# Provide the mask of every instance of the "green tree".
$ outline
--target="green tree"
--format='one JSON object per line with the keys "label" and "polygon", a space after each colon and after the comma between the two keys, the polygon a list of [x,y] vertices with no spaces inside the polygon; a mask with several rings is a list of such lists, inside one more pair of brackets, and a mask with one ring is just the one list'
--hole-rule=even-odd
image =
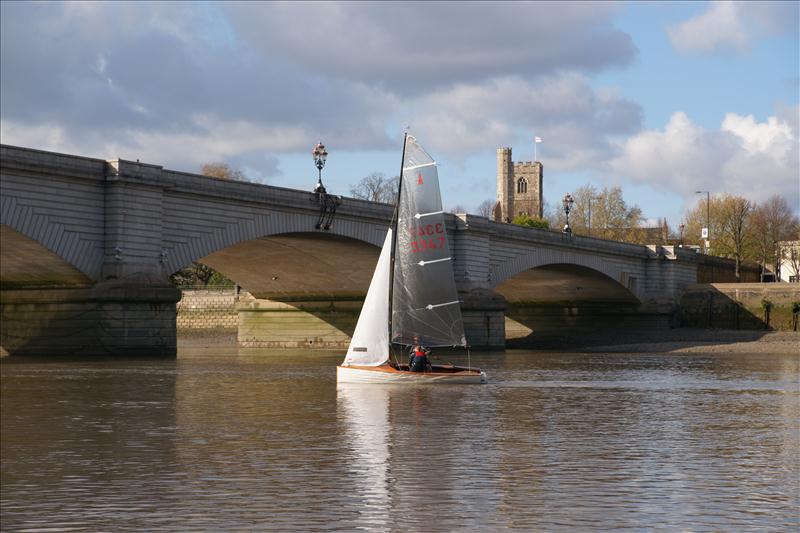
{"label": "green tree", "polygon": [[537,228],[545,229],[549,229],[550,225],[548,220],[541,218],[533,218],[527,215],[516,215],[512,221],[513,224]]}
{"label": "green tree", "polygon": [[170,276],[170,280],[179,288],[188,288],[200,286],[205,287],[231,287],[235,284],[229,279],[219,272],[206,265],[194,261],[192,265],[178,271]]}

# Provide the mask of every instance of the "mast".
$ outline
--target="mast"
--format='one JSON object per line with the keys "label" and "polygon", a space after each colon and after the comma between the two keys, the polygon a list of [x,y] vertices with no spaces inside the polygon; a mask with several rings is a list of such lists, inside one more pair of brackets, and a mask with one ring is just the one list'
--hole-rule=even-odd
{"label": "mast", "polygon": [[392,309],[393,291],[394,277],[395,251],[397,243],[397,231],[399,224],[398,215],[399,217],[399,206],[401,199],[403,176],[403,172],[408,132],[406,131],[404,135],[403,151],[401,158],[401,171],[399,176],[398,191],[392,222],[389,227],[393,230],[390,254],[390,267],[389,290],[388,304],[389,310],[388,316],[389,340],[389,351],[391,357],[392,331]]}

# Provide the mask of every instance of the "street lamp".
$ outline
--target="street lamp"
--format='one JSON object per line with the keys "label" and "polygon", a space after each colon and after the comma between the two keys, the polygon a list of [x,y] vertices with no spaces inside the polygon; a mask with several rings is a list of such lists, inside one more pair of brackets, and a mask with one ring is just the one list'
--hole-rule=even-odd
{"label": "street lamp", "polygon": [[312,149],[312,156],[318,171],[318,183],[312,192],[319,194],[326,194],[326,190],[321,181],[321,171],[325,164],[328,153],[321,141]]}
{"label": "street lamp", "polygon": [[684,235],[685,224],[681,223],[679,226],[679,236],[680,234],[679,241],[679,247],[682,248],[683,244],[683,233]]}
{"label": "street lamp", "polygon": [[562,203],[566,218],[566,223],[562,232],[566,234],[571,234],[572,230],[569,224],[569,214],[572,209],[574,204],[574,200],[568,192],[563,198]]}
{"label": "street lamp", "polygon": [[696,191],[696,194],[701,194],[705,193],[707,196],[707,215],[706,222],[705,235],[701,235],[705,240],[705,253],[708,254],[710,246],[709,247],[710,241],[710,191]]}

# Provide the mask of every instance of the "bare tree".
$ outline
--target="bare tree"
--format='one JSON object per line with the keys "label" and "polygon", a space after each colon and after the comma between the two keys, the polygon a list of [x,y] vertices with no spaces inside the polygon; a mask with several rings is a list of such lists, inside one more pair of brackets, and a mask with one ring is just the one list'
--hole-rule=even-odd
{"label": "bare tree", "polygon": [[205,163],[201,168],[201,173],[206,176],[237,181],[250,181],[241,169],[231,167],[228,163],[220,162],[211,162],[209,163]]}
{"label": "bare tree", "polygon": [[366,200],[377,202],[393,204],[396,202],[399,179],[397,176],[389,178],[384,174],[380,172],[374,172],[362,178],[356,185],[351,186],[350,193],[353,197]]}
{"label": "bare tree", "polygon": [[[592,185],[584,185],[571,193],[574,203],[569,215],[570,226],[574,234],[585,235],[619,241],[641,243],[646,239],[646,232],[641,228],[642,218],[641,210],[637,205],[629,206],[624,200],[621,187],[604,188],[600,191]],[[553,215],[548,218],[551,227],[563,227],[567,221],[560,204]]]}
{"label": "bare tree", "polygon": [[543,218],[548,221],[549,228],[559,229],[563,228],[564,222],[564,214],[560,204],[558,205],[551,203],[545,199],[543,207]]}
{"label": "bare tree", "polygon": [[721,205],[722,201],[720,197],[711,196],[709,204],[705,197],[699,200],[693,209],[686,213],[684,221],[684,241],[686,244],[703,245],[702,228],[707,227],[709,231],[708,236],[710,243],[710,248],[709,253],[716,255],[716,248],[719,243],[721,235]]}
{"label": "bare tree", "polygon": [[459,204],[454,204],[449,210],[450,213],[455,214],[463,213],[467,213],[467,209],[461,205]]}
{"label": "bare tree", "polygon": [[490,199],[486,199],[478,205],[476,211],[478,215],[491,219],[493,218],[494,208],[497,201]]}
{"label": "bare tree", "polygon": [[[596,221],[598,217],[599,204],[598,202],[600,194],[593,185],[588,184],[580,187],[571,193],[574,203],[569,215],[570,226],[574,234],[580,235],[599,236],[598,231],[592,232],[592,220]],[[594,209],[594,217],[591,211]]]}
{"label": "bare tree", "polygon": [[722,199],[720,209],[720,223],[721,237],[717,246],[718,254],[733,258],[735,262],[735,276],[738,282],[740,279],[740,265],[746,254],[746,249],[751,238],[750,218],[752,213],[753,205],[748,199],[731,195],[725,195]]}
{"label": "bare tree", "polygon": [[777,264],[777,250],[776,243],[793,239],[800,230],[800,220],[794,215],[785,198],[778,195],[774,195],[754,208],[752,215],[753,257],[761,263],[763,268]]}

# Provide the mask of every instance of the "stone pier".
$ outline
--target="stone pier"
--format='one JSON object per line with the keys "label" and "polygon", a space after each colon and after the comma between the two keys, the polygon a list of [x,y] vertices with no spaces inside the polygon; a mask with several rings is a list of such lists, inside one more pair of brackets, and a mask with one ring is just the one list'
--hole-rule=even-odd
{"label": "stone pier", "polygon": [[347,349],[363,303],[363,299],[347,299],[313,298],[273,300],[242,297],[237,307],[239,315],[238,346],[246,348],[319,349]]}
{"label": "stone pier", "polygon": [[[320,349],[347,349],[363,304],[363,298],[334,298],[311,297],[276,300],[260,299],[244,294],[237,305],[239,317],[238,346],[249,348]],[[474,291],[468,294],[461,294],[465,332],[468,343],[474,348],[502,349],[505,345],[504,312],[507,304],[502,297],[490,291]]]}
{"label": "stone pier", "polygon": [[89,288],[82,288],[7,290],[0,291],[0,340],[4,350],[13,355],[88,357],[93,356],[117,356],[174,357],[176,353],[175,304],[181,294],[175,287],[165,283],[157,284],[115,280],[98,283]]}

